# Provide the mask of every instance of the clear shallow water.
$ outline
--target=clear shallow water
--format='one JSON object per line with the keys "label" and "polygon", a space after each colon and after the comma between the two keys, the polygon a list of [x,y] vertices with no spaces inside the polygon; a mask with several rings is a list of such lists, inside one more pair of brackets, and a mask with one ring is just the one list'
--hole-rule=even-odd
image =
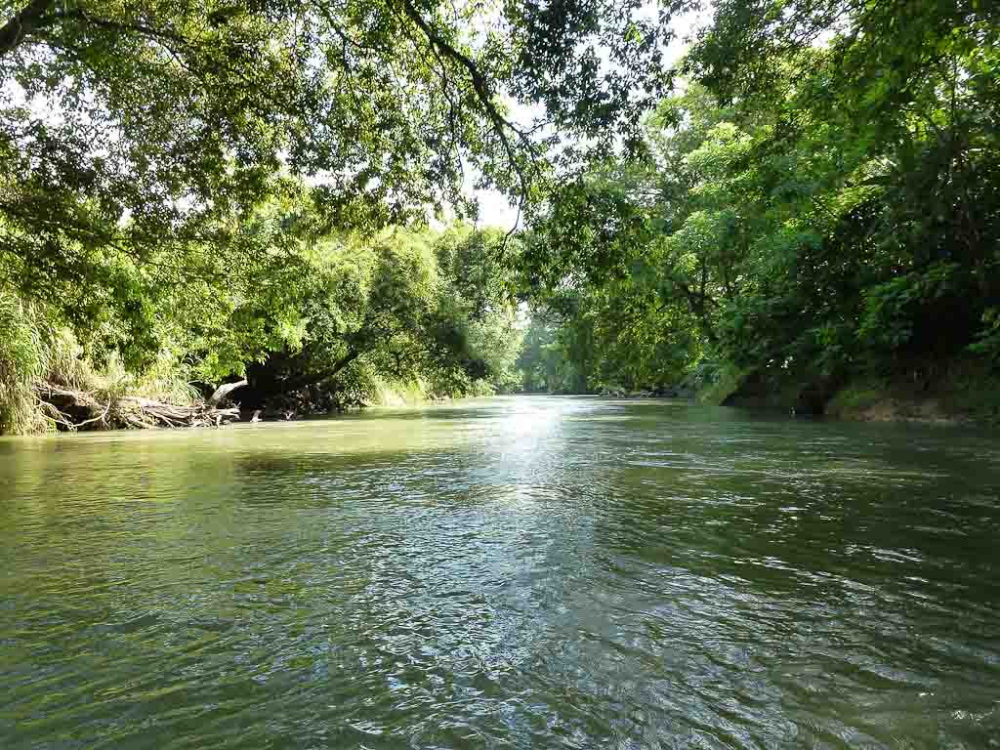
{"label": "clear shallow water", "polygon": [[522,397],[326,421],[242,426],[220,430],[101,434],[0,442],[0,748],[11,748],[977,748],[1000,747],[1000,444],[990,433],[947,428],[806,422],[662,402]]}

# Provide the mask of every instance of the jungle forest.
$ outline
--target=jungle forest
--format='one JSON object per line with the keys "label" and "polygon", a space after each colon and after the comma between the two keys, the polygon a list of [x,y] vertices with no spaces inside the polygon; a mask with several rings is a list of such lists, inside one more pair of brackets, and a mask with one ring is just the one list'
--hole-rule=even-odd
{"label": "jungle forest", "polygon": [[[1000,5],[986,0],[501,0],[22,0],[2,3],[0,28],[0,433],[216,423],[258,415],[288,418],[401,400],[516,392],[686,395],[707,402],[770,406],[800,413],[996,420],[1000,407]],[[503,195],[517,219],[509,226],[490,226],[476,196],[484,190]]]}

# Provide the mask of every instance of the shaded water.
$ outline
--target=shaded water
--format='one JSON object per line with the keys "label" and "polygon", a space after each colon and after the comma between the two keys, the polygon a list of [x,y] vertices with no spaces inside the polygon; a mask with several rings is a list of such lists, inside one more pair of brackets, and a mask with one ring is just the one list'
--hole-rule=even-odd
{"label": "shaded water", "polygon": [[522,397],[321,422],[241,426],[217,431],[122,433],[0,442],[0,748],[758,748],[793,747],[979,748],[1000,746],[1000,441],[966,429],[805,422],[662,402]]}

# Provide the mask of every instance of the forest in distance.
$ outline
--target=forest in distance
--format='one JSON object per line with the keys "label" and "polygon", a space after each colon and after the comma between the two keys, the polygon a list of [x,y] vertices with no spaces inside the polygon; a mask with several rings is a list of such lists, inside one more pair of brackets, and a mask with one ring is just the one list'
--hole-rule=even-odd
{"label": "forest in distance", "polygon": [[[511,0],[481,3],[455,0],[15,0],[0,8],[0,433],[221,423],[254,414],[286,418],[371,404],[499,393],[689,393],[705,403],[755,405],[855,418],[997,421],[1000,408],[1000,4],[984,0]],[[517,209],[515,227],[487,227],[476,197],[483,190],[499,192]]]}

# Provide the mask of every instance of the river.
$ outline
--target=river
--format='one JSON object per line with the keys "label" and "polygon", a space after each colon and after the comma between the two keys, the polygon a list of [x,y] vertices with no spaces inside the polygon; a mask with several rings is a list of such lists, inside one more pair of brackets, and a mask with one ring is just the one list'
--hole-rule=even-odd
{"label": "river", "polygon": [[984,748],[1000,746],[1000,442],[988,432],[937,426],[851,424],[801,420],[663,401],[613,401],[588,398],[515,397],[308,422],[244,425],[218,430],[111,433],[0,440],[0,748],[615,748]]}

